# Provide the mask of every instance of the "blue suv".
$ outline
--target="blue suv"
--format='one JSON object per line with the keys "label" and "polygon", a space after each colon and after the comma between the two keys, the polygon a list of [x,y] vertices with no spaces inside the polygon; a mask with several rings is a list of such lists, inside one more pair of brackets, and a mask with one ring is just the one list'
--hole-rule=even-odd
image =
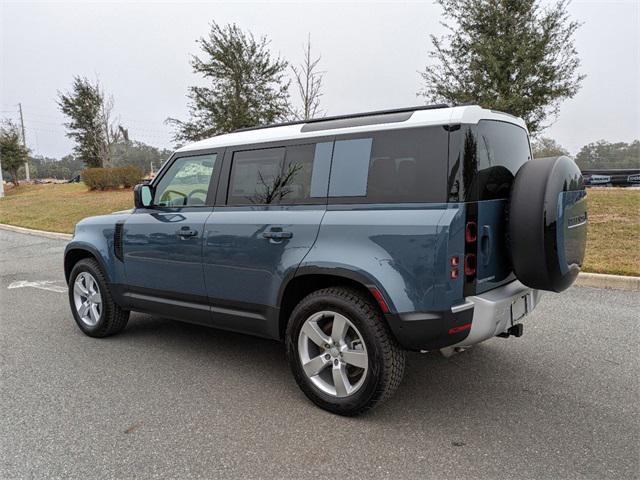
{"label": "blue suv", "polygon": [[81,220],[65,252],[64,264],[72,313],[80,329],[91,337],[106,337],[124,329],[131,310],[284,341],[293,375],[303,392],[319,407],[343,415],[358,415],[390,396],[400,383],[404,368],[404,350],[441,351],[447,355],[495,336],[521,336],[523,319],[534,309],[543,290],[559,292],[572,285],[584,257],[587,218],[585,189],[580,171],[566,156],[532,161],[525,122],[510,115],[474,106],[431,106],[342,116],[243,130],[190,144],[171,155],[152,182],[134,189],[135,209]]}

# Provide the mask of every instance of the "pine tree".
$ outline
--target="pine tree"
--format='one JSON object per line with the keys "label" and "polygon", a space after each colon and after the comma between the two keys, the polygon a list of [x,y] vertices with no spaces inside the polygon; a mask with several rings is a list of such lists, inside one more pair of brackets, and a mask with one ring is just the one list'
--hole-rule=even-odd
{"label": "pine tree", "polygon": [[174,140],[178,143],[197,140],[242,128],[269,124],[286,118],[289,111],[288,82],[284,76],[288,63],[279,57],[273,58],[268,49],[269,43],[265,36],[257,41],[251,33],[245,33],[235,24],[222,27],[213,22],[208,37],[197,40],[203,52],[201,57],[193,56],[191,63],[194,73],[200,74],[209,82],[209,86],[193,86],[189,88],[189,120],[183,121],[173,118],[168,118],[166,122],[175,126]]}
{"label": "pine tree", "polygon": [[67,136],[75,141],[74,151],[87,167],[102,167],[108,155],[108,147],[105,130],[103,114],[104,104],[104,97],[97,83],[93,84],[86,78],[75,76],[71,91],[65,94],[59,92],[58,103],[61,110],[70,120],[64,125],[68,128]]}
{"label": "pine tree", "polygon": [[580,62],[574,44],[574,34],[580,23],[570,20],[567,10],[568,0],[561,0],[551,6],[543,7],[541,0],[437,0],[444,10],[445,26],[450,32],[439,38],[431,36],[434,49],[430,54],[433,64],[427,66],[423,73],[424,89],[418,93],[433,102],[446,102],[454,104],[475,103],[521,117],[526,121],[531,132],[536,133],[548,126],[558,114],[560,104],[564,99],[571,98],[577,93],[584,76],[577,72]]}

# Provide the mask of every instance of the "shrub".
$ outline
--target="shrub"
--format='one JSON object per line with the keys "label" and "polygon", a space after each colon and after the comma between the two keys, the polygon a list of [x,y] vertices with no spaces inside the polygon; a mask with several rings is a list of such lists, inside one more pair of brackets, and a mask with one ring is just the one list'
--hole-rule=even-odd
{"label": "shrub", "polygon": [[142,171],[139,167],[133,166],[126,166],[122,167],[117,167],[111,169],[113,173],[117,176],[120,186],[121,185],[125,188],[130,188],[141,182],[143,175]]}
{"label": "shrub", "polygon": [[82,177],[83,181],[90,190],[104,190],[112,188],[118,188],[122,186],[126,188],[130,188],[141,181],[143,174],[139,168],[134,166],[125,166],[127,167],[105,168],[88,168],[82,171]]}

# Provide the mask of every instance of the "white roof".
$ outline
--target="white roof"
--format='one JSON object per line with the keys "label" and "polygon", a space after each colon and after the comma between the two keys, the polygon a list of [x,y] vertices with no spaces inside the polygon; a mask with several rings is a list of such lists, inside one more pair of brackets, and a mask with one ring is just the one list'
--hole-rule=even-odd
{"label": "white roof", "polygon": [[180,148],[178,152],[198,150],[267,142],[311,138],[327,135],[335,135],[428,126],[454,124],[476,124],[481,120],[497,120],[512,123],[526,129],[526,125],[522,119],[504,113],[482,108],[478,106],[458,106],[456,107],[415,110],[408,120],[400,122],[387,123],[331,129],[317,131],[301,132],[304,123],[243,131],[220,135],[189,144]]}

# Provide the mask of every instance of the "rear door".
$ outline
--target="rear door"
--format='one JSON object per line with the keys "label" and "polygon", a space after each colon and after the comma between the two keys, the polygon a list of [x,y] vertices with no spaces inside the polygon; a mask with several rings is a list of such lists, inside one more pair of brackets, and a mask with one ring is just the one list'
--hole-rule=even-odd
{"label": "rear door", "polygon": [[205,222],[213,210],[213,201],[222,151],[214,151],[204,154],[186,154],[173,159],[154,184],[155,190],[152,207],[137,209],[127,220],[124,226],[123,245],[123,256],[127,281],[127,291],[125,295],[139,309],[161,312],[169,316],[185,316],[194,322],[209,323],[210,318],[202,266],[202,246]]}
{"label": "rear door", "polygon": [[203,258],[206,289],[212,307],[214,324],[223,328],[272,337],[278,336],[277,313],[278,295],[282,282],[292,275],[315,241],[326,207],[327,189],[333,141],[315,142],[273,146],[266,148],[237,148],[227,150],[222,176],[221,187],[213,214],[206,222]]}
{"label": "rear door", "polygon": [[476,292],[481,293],[497,287],[514,279],[511,266],[506,238],[506,210],[513,181],[518,170],[527,161],[531,159],[531,154],[527,132],[519,126],[505,122],[489,120],[479,121],[477,132],[477,179],[477,261]]}

